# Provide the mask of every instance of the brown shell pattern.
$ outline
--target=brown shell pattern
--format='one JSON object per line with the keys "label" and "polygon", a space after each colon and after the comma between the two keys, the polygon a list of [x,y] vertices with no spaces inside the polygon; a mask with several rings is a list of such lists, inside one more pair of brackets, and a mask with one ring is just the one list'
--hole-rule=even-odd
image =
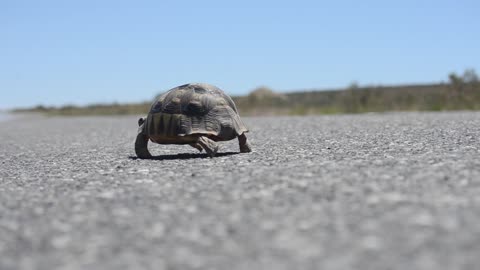
{"label": "brown shell pattern", "polygon": [[206,84],[194,83],[179,86],[170,90],[158,97],[152,106],[146,122],[145,130],[148,136],[164,137],[171,139],[175,137],[197,134],[205,134],[216,140],[230,140],[235,138],[248,130],[240,118],[233,100],[220,89],[212,85]]}

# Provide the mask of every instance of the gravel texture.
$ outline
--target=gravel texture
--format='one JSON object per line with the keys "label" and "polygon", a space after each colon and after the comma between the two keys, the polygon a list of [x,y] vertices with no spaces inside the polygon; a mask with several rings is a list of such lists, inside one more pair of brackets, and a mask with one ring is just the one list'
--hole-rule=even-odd
{"label": "gravel texture", "polygon": [[0,269],[285,269],[479,269],[480,258],[480,112],[457,112],[452,113],[399,113],[329,116],[243,118],[252,131],[248,134],[254,153],[238,154],[238,141],[222,142],[220,157],[209,158],[188,146],[171,146],[149,145],[155,160],[135,159],[133,145],[137,128],[137,117],[108,117],[54,118],[32,117],[0,122]]}

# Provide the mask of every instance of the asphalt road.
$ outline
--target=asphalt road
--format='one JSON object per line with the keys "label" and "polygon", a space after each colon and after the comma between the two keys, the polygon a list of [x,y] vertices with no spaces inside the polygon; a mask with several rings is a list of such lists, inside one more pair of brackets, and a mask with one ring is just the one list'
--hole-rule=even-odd
{"label": "asphalt road", "polygon": [[244,118],[251,131],[248,135],[255,152],[239,155],[237,141],[222,143],[222,156],[210,159],[188,146],[170,146],[150,145],[154,160],[139,160],[134,157],[133,144],[137,128],[136,117],[110,117],[54,118],[30,117],[0,122],[0,269],[341,269],[478,269],[480,260],[480,113],[458,112],[454,113],[402,113],[304,117]]}

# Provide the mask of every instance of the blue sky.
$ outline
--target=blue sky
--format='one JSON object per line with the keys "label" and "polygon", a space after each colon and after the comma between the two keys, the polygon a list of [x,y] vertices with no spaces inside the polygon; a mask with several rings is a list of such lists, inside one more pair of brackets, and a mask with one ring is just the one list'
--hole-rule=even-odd
{"label": "blue sky", "polygon": [[186,82],[208,82],[216,85],[233,95],[244,94],[258,86],[264,85],[280,91],[345,87],[355,80],[360,84],[395,84],[436,82],[446,80],[448,73],[454,71],[460,73],[467,68],[480,69],[480,1],[423,1],[419,0],[385,1],[249,1],[86,1],[42,1],[0,0],[0,109],[41,104],[49,105],[82,104],[105,102],[132,102],[149,100],[158,93]]}

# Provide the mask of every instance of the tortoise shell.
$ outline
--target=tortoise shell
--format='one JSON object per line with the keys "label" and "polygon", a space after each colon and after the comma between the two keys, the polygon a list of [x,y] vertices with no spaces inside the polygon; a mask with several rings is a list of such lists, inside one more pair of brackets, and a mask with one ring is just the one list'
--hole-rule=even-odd
{"label": "tortoise shell", "polygon": [[248,130],[240,118],[236,107],[232,99],[220,89],[212,85],[201,83],[192,83],[176,87],[159,96],[152,105],[150,111],[143,127],[143,133],[146,135],[154,142],[162,144],[186,144],[191,143],[197,140],[198,136],[206,136],[215,141],[224,141],[236,138]]}

